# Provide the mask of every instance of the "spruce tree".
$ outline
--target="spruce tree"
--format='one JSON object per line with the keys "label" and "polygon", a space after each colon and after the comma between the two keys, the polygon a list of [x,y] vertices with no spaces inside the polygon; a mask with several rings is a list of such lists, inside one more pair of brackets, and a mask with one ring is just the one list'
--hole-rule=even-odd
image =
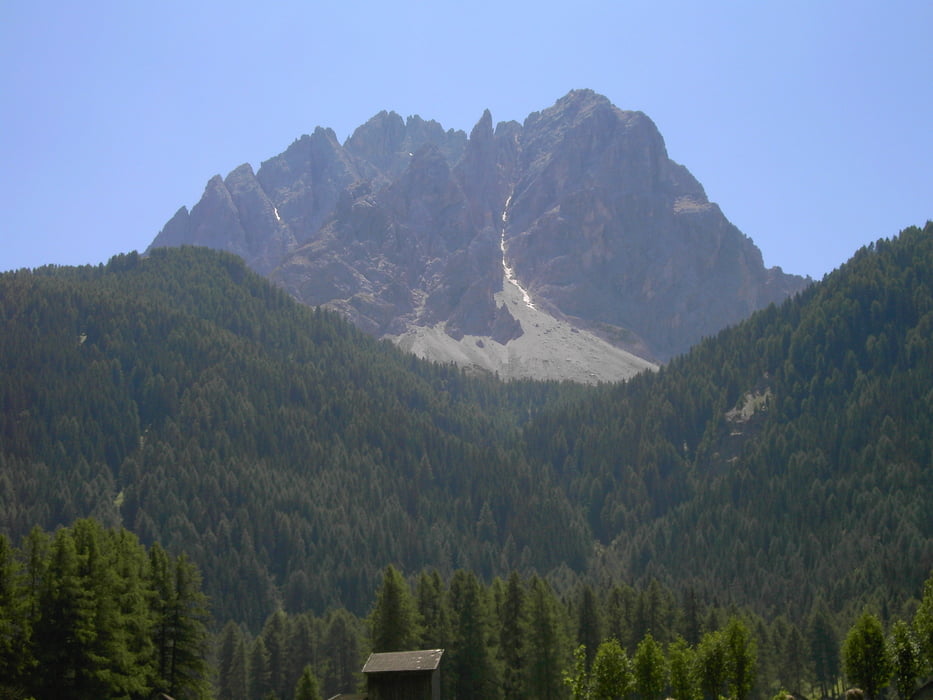
{"label": "spruce tree", "polygon": [[372,648],[374,652],[402,651],[416,649],[421,638],[421,625],[418,612],[408,584],[394,566],[388,565],[384,572],[382,583],[377,594],[376,602],[370,617],[372,636]]}
{"label": "spruce tree", "polygon": [[317,679],[310,665],[306,665],[303,671],[297,682],[294,693],[294,700],[322,700]]}

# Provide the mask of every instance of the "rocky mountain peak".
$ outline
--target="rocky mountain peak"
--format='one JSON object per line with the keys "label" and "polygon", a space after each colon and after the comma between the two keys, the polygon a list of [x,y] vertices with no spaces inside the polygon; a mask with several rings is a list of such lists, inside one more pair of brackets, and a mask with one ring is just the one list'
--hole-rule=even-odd
{"label": "rocky mountain peak", "polygon": [[[523,121],[494,124],[488,109],[469,133],[443,129],[439,123],[383,111],[361,126],[341,146],[332,130],[319,128],[295,141],[285,152],[266,161],[255,175],[248,165],[236,169],[225,179],[213,177],[192,212],[180,208],[153,242],[153,246],[192,243],[233,251],[305,302],[336,307],[370,333],[389,337],[423,355],[498,371],[503,375],[566,377],[567,360],[541,358],[540,348],[566,347],[586,336],[574,352],[595,358],[572,376],[614,380],[646,365],[605,360],[624,350],[662,361],[689,348],[692,343],[805,286],[808,280],[765,267],[754,243],[732,226],[685,167],[671,160],[656,125],[643,113],[622,110],[592,90],[575,90]],[[555,347],[544,335],[544,328],[564,339]]]}

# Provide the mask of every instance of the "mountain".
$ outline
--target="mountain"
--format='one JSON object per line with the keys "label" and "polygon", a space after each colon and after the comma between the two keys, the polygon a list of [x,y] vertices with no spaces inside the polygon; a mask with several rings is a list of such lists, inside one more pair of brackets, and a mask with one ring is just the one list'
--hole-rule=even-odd
{"label": "mountain", "polygon": [[230,254],[189,247],[118,256],[104,266],[11,272],[0,278],[0,531],[16,541],[37,524],[48,531],[84,515],[130,528],[146,543],[161,542],[173,553],[186,552],[201,570],[217,617],[258,625],[278,605],[295,612],[341,605],[362,614],[387,563],[408,571],[469,569],[486,578],[516,570],[550,575],[555,582],[659,581],[671,590],[801,618],[818,597],[839,612],[908,601],[933,567],[930,467],[933,451],[933,223],[866,247],[824,280],[704,341],[658,370],[612,385],[497,380],[418,359],[359,331],[332,312],[302,306]]}
{"label": "mountain", "polygon": [[382,111],[340,144],[332,130],[318,128],[260,167],[240,166],[223,179],[215,175],[191,212],[182,207],[154,239],[150,249],[189,243],[233,252],[306,304],[334,307],[369,334],[390,339],[424,357],[495,371],[504,377],[570,378],[585,381],[622,379],[683,352],[699,340],[803,289],[810,280],[765,267],[755,244],[729,223],[688,170],[669,159],[658,129],[645,114],[620,110],[591,90],[577,90],[523,121],[494,124],[487,109],[471,132],[445,131],[438,123]]}

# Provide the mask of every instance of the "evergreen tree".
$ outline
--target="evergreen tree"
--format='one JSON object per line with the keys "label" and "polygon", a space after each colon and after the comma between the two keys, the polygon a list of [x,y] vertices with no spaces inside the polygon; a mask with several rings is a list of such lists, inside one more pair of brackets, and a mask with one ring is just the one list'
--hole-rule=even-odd
{"label": "evergreen tree", "polygon": [[270,682],[274,693],[280,698],[287,698],[294,688],[294,678],[287,678],[287,617],[283,610],[279,609],[269,616],[261,632],[269,659]]}
{"label": "evergreen tree", "polygon": [[790,623],[786,629],[786,633],[782,638],[778,638],[781,645],[781,652],[779,656],[779,670],[782,682],[785,686],[789,686],[799,693],[807,670],[807,658],[805,641],[797,625]]}
{"label": "evergreen tree", "polygon": [[483,591],[475,575],[470,571],[458,570],[450,581],[450,601],[455,627],[454,638],[451,646],[449,663],[452,695],[457,700],[475,700],[499,698],[500,683],[488,642],[490,631],[488,605]]}
{"label": "evergreen tree", "polygon": [[507,581],[499,614],[499,652],[503,670],[503,691],[506,698],[524,697],[526,676],[526,639],[528,632],[528,615],[525,589],[517,572],[513,571]]}
{"label": "evergreen tree", "polygon": [[322,700],[317,679],[310,665],[304,667],[304,669],[296,685],[294,693],[294,700]]}
{"label": "evergreen tree", "polygon": [[560,697],[562,690],[561,671],[566,659],[565,648],[566,642],[559,609],[550,586],[542,579],[536,576],[531,579],[528,594],[528,624],[527,647],[527,680],[526,691],[530,696],[544,700]]}
{"label": "evergreen tree", "polygon": [[874,700],[890,680],[892,669],[881,621],[874,615],[865,611],[858,619],[847,634],[842,647],[842,659],[844,671],[849,682],[863,690],[869,700]]}
{"label": "evergreen tree", "polygon": [[11,695],[25,686],[27,670],[33,665],[30,656],[31,626],[28,619],[29,598],[31,594],[23,584],[20,568],[13,549],[5,535],[0,534],[0,696],[4,693]]}
{"label": "evergreen tree", "polygon": [[232,621],[228,621],[222,630],[218,653],[218,659],[217,696],[218,700],[247,700],[246,692],[248,685],[248,663],[245,639],[241,627]]}
{"label": "evergreen tree", "polygon": [[372,646],[374,652],[403,651],[417,648],[422,633],[419,615],[408,584],[394,566],[388,565],[384,571],[382,583],[378,591],[376,602],[371,614]]}
{"label": "evergreen tree", "polygon": [[262,700],[273,693],[271,682],[271,675],[269,667],[269,656],[263,639],[260,635],[253,642],[249,658],[249,697],[253,700]]}
{"label": "evergreen tree", "polygon": [[811,617],[808,629],[809,644],[812,667],[814,672],[815,679],[819,687],[821,697],[829,697],[831,688],[835,686],[839,673],[839,644],[830,614],[824,602],[820,601]]}
{"label": "evergreen tree", "polygon": [[327,660],[324,676],[324,693],[328,698],[339,693],[351,692],[355,689],[357,675],[362,664],[360,635],[355,624],[355,619],[347,610],[341,609],[332,612],[327,618],[326,629],[322,646],[322,656]]}
{"label": "evergreen tree", "polygon": [[292,683],[301,676],[305,666],[309,665],[319,674],[320,670],[321,622],[310,613],[304,613],[288,619],[287,666],[286,678]]}
{"label": "evergreen tree", "polygon": [[430,573],[424,572],[420,575],[417,588],[417,606],[422,624],[422,634],[419,646],[424,649],[445,648],[451,636],[450,623],[450,612],[446,598],[444,585],[437,570]]}
{"label": "evergreen tree", "polygon": [[579,597],[577,621],[577,643],[585,648],[587,668],[591,667],[597,649],[602,639],[601,620],[596,597],[590,585],[584,585]]}
{"label": "evergreen tree", "polygon": [[209,615],[206,596],[201,592],[200,574],[191,562],[182,554],[173,561],[161,547],[154,545],[150,550],[151,573],[156,594],[155,622],[156,636],[155,640],[157,665],[156,688],[173,697],[183,694],[203,695],[207,693],[209,668],[206,660],[207,630]]}
{"label": "evergreen tree", "polygon": [[49,562],[39,595],[39,607],[41,614],[35,626],[36,655],[38,663],[36,681],[37,694],[43,697],[81,698],[88,697],[88,675],[97,669],[97,665],[90,655],[95,635],[93,623],[93,601],[81,575],[79,558],[72,533],[65,528],[57,532],[52,544]]}

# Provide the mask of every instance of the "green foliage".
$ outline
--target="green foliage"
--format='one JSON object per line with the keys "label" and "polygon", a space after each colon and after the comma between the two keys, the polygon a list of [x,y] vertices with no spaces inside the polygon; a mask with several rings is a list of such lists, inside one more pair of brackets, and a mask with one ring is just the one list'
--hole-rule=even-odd
{"label": "green foliage", "polygon": [[422,632],[420,616],[408,584],[394,566],[390,565],[385,569],[382,584],[378,590],[376,602],[371,615],[373,652],[403,651],[417,648]]}
{"label": "green foliage", "polygon": [[848,632],[842,647],[842,662],[845,673],[850,683],[862,689],[870,700],[877,697],[887,685],[892,675],[892,665],[881,622],[874,614],[864,612]]}
{"label": "green foliage", "polygon": [[449,598],[455,630],[449,652],[449,676],[454,698],[460,699],[473,698],[498,698],[500,685],[495,661],[495,650],[489,643],[493,639],[489,606],[486,592],[472,572],[457,570],[451,580],[449,586]]}
{"label": "green foliage", "polygon": [[724,641],[727,657],[727,672],[730,697],[736,700],[746,700],[750,694],[755,683],[757,668],[757,645],[744,622],[736,617],[732,617],[724,631]]}
{"label": "green foliage", "polygon": [[631,662],[626,653],[617,640],[613,638],[601,643],[595,656],[591,672],[590,689],[590,697],[594,700],[615,700],[627,697],[634,684],[634,680]]}
{"label": "green foliage", "polygon": [[422,362],[360,333],[335,314],[298,305],[231,255],[200,249],[157,250],[145,258],[126,256],[98,268],[55,268],[0,274],[0,532],[19,539],[36,523],[49,530],[90,514],[107,524],[124,523],[146,543],[160,542],[171,551],[186,551],[199,566],[216,610],[256,629],[281,600],[291,612],[342,605],[361,613],[387,560],[417,571],[431,563],[449,576],[457,563],[491,575],[522,565],[549,570],[564,562],[583,567],[590,547],[585,525],[545,470],[533,469],[517,450],[520,425],[552,396],[581,389],[528,382],[503,384],[490,377],[470,377],[459,369]]}
{"label": "green foliage", "polygon": [[678,700],[696,700],[698,696],[698,687],[695,681],[693,671],[695,663],[695,651],[683,637],[677,636],[668,646],[667,655],[669,670],[669,679],[672,696]]}
{"label": "green foliage", "polygon": [[898,620],[893,626],[888,642],[888,655],[891,661],[893,681],[900,700],[909,700],[915,690],[917,680],[921,674],[922,662],[919,646],[914,636],[910,625],[905,620]]}
{"label": "green foliage", "polygon": [[[21,550],[10,547],[6,538],[0,535],[0,668],[4,669],[0,689],[11,696],[32,694],[38,697],[101,698],[137,698],[161,689],[171,689],[174,694],[197,697],[206,694],[208,669],[206,658],[207,621],[200,608],[189,601],[203,601],[196,573],[182,556],[173,562],[166,556],[167,565],[185,571],[186,588],[180,596],[177,578],[168,584],[168,595],[151,563],[149,554],[134,535],[123,529],[105,529],[96,521],[84,518],[50,536],[35,528],[24,541]],[[174,675],[165,683],[161,642],[169,637]],[[161,615],[166,605],[173,606],[170,626],[163,623]]]}
{"label": "green foliage", "polygon": [[925,667],[929,673],[933,674],[933,571],[926,580],[923,586],[922,598],[914,617],[913,622],[914,633],[920,647]]}
{"label": "green foliage", "polygon": [[820,690],[820,697],[827,697],[838,679],[840,670],[839,661],[839,644],[837,634],[834,627],[831,615],[824,602],[821,600],[810,619],[808,636],[814,679]]}
{"label": "green foliage", "polygon": [[764,613],[780,609],[800,620],[820,594],[832,610],[852,614],[871,600],[889,603],[906,599],[925,576],[933,553],[933,522],[928,515],[932,484],[927,477],[933,424],[933,223],[865,248],[832,275],[779,307],[771,307],[703,342],[656,373],[547,406],[524,431],[527,455],[554,468],[567,492],[576,495],[594,536],[606,547],[599,571],[624,571],[635,581],[658,579],[668,587],[714,593],[728,580],[730,596]]}
{"label": "green foliage", "polygon": [[[436,567],[440,578],[462,567],[483,582],[516,570],[554,583],[553,599],[596,586],[601,622],[594,628],[589,609],[558,606],[553,625],[566,664],[572,637],[614,636],[630,655],[648,632],[661,645],[681,634],[698,652],[730,603],[767,618],[758,652],[762,672],[797,690],[836,683],[832,640],[868,603],[892,611],[916,592],[933,556],[929,466],[933,442],[933,224],[872,245],[809,290],[709,339],[659,371],[619,385],[588,388],[526,382],[507,383],[420,361],[366,337],[329,312],[302,308],[230,255],[188,248],[117,257],[106,266],[0,274],[0,532],[16,542],[38,525],[48,531],[90,515],[107,527],[123,523],[144,544],[186,554],[202,573],[218,619],[234,619],[254,634],[279,606],[288,615],[346,607],[350,619],[327,618],[343,643],[356,631],[342,625],[366,610],[387,561],[413,573]],[[115,586],[100,553],[72,532],[73,543],[42,536],[26,541],[18,577],[36,593],[0,623],[45,635],[38,612],[46,607],[90,643],[54,652],[83,667],[85,649],[131,646],[137,656],[154,655],[158,671],[146,684],[173,677],[169,650],[157,635],[149,652],[138,631],[95,636],[94,621],[137,617],[133,583],[111,602],[80,595],[68,600],[42,585],[50,572],[70,588]],[[481,586],[491,677],[514,688],[532,679],[533,595],[528,587],[516,653],[502,648],[501,601]],[[929,668],[932,645],[926,593],[914,625]],[[424,609],[449,610],[451,648],[460,632],[456,600],[427,596]],[[149,555],[166,600],[177,586],[176,570]],[[324,687],[357,670],[346,642],[342,671],[319,672]],[[111,670],[128,691],[140,682],[124,659]],[[22,676],[40,660],[25,655],[7,662]],[[806,620],[820,602],[831,620]],[[443,642],[425,628],[419,642]]]}
{"label": "green foliage", "polygon": [[704,700],[716,700],[721,696],[726,696],[726,684],[728,677],[728,652],[722,631],[718,630],[705,633],[696,649],[695,662],[696,683]]}
{"label": "green foliage", "polygon": [[305,666],[296,686],[294,693],[294,700],[322,700],[317,680],[310,666]]}
{"label": "green foliage", "polygon": [[573,662],[570,668],[564,671],[563,678],[565,685],[569,688],[571,700],[588,700],[590,693],[590,686],[589,670],[587,660],[587,650],[585,645],[581,645],[577,646],[573,653]]}
{"label": "green foliage", "polygon": [[633,660],[633,671],[635,688],[641,700],[661,700],[668,685],[668,665],[662,649],[649,632],[638,644]]}

